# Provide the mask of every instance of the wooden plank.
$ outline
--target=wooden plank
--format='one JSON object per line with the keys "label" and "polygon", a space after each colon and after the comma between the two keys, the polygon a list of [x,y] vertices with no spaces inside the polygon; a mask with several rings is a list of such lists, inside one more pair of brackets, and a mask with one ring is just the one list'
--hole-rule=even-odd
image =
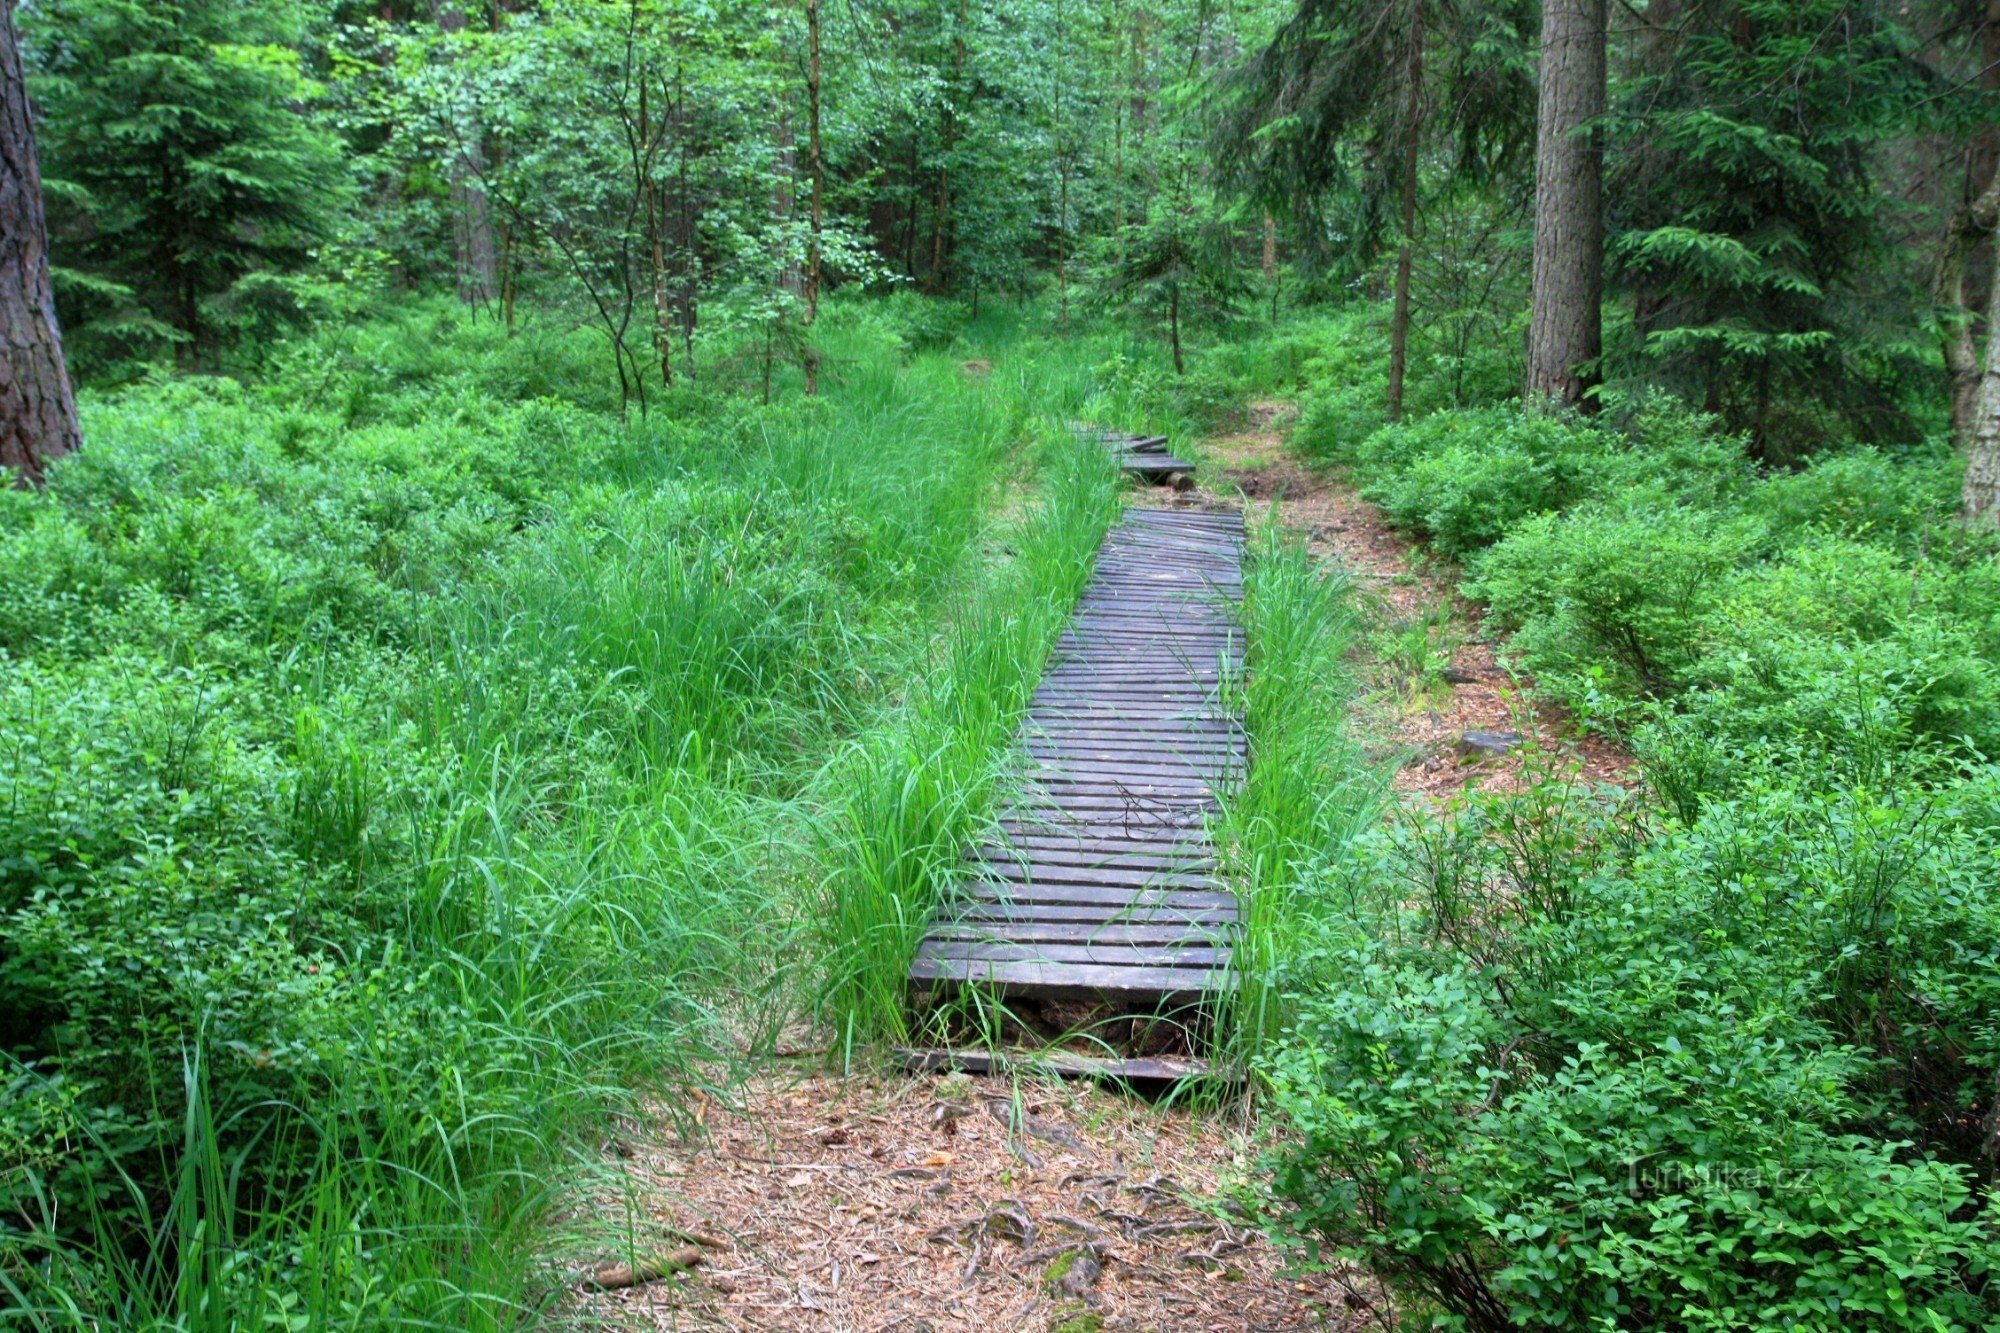
{"label": "wooden plank", "polygon": [[1041,942],[941,940],[933,938],[921,943],[916,956],[920,960],[955,960],[1009,963],[1066,963],[1118,967],[1163,967],[1222,970],[1229,966],[1230,949],[1201,945],[1061,944]]}
{"label": "wooden plank", "polygon": [[1007,921],[940,922],[929,932],[928,939],[979,942],[1003,942],[1066,944],[1125,944],[1144,945],[1186,943],[1216,947],[1234,944],[1239,934],[1233,925],[1201,925],[1180,921],[1143,924],[1115,922],[1013,920]]}
{"label": "wooden plank", "polygon": [[1241,921],[1237,908],[1109,907],[1099,904],[1024,904],[1012,905],[989,902],[967,902],[953,907],[949,916],[939,918],[944,929],[987,923],[1085,923],[1097,925],[1167,925],[1215,928],[1233,927]]}
{"label": "wooden plank", "polygon": [[972,1074],[1043,1073],[1072,1078],[1087,1078],[1120,1083],[1163,1083],[1215,1079],[1231,1083],[1243,1081],[1242,1070],[1230,1065],[1214,1065],[1202,1060],[1157,1058],[1119,1058],[1050,1050],[1031,1052],[1005,1052],[947,1048],[930,1049],[898,1048],[895,1055],[902,1068],[917,1075],[951,1070]]}
{"label": "wooden plank", "polygon": [[1056,887],[1086,886],[1119,889],[1138,889],[1214,891],[1221,887],[1214,875],[1201,872],[1145,868],[1087,867],[1036,861],[1025,864],[1006,860],[990,860],[980,863],[976,882],[1007,886],[1006,893],[1029,887],[1040,890]]}
{"label": "wooden plank", "polygon": [[1001,994],[1055,998],[1108,998],[1122,995],[1156,1001],[1192,999],[1221,988],[1230,974],[1216,969],[1151,966],[1122,967],[1069,963],[1019,962],[919,958],[911,965],[911,980],[985,986]]}
{"label": "wooden plank", "polygon": [[1022,904],[1035,903],[1078,906],[1093,905],[1115,908],[1165,907],[1195,910],[1235,908],[1236,897],[1226,890],[1208,890],[1019,882],[996,883],[979,878],[959,883],[957,896],[966,900]]}
{"label": "wooden plank", "polygon": [[1206,842],[1184,853],[1122,851],[1109,853],[1064,843],[1061,839],[1034,839],[1039,845],[1023,845],[1019,842],[989,842],[975,847],[969,855],[975,860],[985,862],[1139,870],[1174,870],[1183,873],[1213,872],[1218,863]]}

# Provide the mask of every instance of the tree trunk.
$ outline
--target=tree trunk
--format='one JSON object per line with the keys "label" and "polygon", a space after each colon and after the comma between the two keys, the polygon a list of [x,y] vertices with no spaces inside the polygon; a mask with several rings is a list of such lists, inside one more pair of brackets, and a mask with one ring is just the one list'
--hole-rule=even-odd
{"label": "tree trunk", "polygon": [[1180,326],[1180,287],[1177,281],[1169,285],[1170,311],[1170,339],[1174,366],[1177,375],[1184,375],[1185,371]]}
{"label": "tree trunk", "polygon": [[1541,40],[1531,307],[1525,395],[1530,402],[1583,403],[1593,364],[1602,351],[1601,309],[1603,277],[1602,150],[1596,132],[1586,128],[1606,110],[1606,0],[1546,0]]}
{"label": "tree trunk", "polygon": [[0,359],[0,467],[14,470],[18,485],[41,485],[47,463],[80,447],[81,437],[71,385],[63,357],[55,307],[37,150],[14,21],[15,0],[0,0],[0,339],[5,341],[5,357]]}
{"label": "tree trunk", "polygon": [[[1968,290],[1968,263],[1984,240],[1994,230],[2000,199],[1991,193],[2000,183],[2000,129],[1989,125],[1975,135],[1966,150],[1965,203],[1951,213],[1941,251],[1932,295],[1940,307],[1953,313],[1940,332],[1949,398],[1951,437],[1959,448],[1969,448],[1977,423],[1983,380],[1975,330],[1979,304],[1976,293]],[[1989,93],[2000,93],[2000,0],[1988,0],[1981,36],[1981,87]],[[1993,281],[2000,282],[2000,267],[1996,267]]]}
{"label": "tree trunk", "polygon": [[1414,231],[1416,215],[1424,65],[1425,16],[1424,0],[1411,0],[1406,75],[1400,221],[1401,228],[1392,317],[1387,412],[1390,422],[1402,420],[1411,309]]}
{"label": "tree trunk", "polygon": [[[781,110],[777,125],[778,169],[774,178],[772,208],[774,219],[781,224],[791,224],[796,214],[795,187],[797,169],[795,141],[788,107]],[[802,297],[804,288],[803,274],[788,240],[784,247],[778,281],[781,291],[796,297]],[[784,232],[789,236],[789,226],[784,226]]]}
{"label": "tree trunk", "polygon": [[[476,121],[464,127],[450,169],[450,196],[452,204],[457,286],[460,298],[465,304],[487,306],[499,297],[499,266],[492,211],[484,185],[487,163],[482,134]],[[466,13],[459,3],[448,3],[438,10],[440,31],[450,35],[465,31],[468,22]]]}
{"label": "tree trunk", "polygon": [[[2000,337],[1989,334],[1971,427],[1966,443],[1967,463],[1963,487],[1963,511],[1966,521],[2000,525]],[[1990,295],[1988,315],[1989,329],[2000,329],[2000,277],[1996,277]],[[1986,196],[1991,199],[2000,189],[1998,181]],[[2000,241],[1996,242],[1995,260],[2000,267]],[[2000,239],[2000,229],[1995,229],[1994,235]]]}
{"label": "tree trunk", "polygon": [[1066,342],[1070,336],[1070,306],[1068,264],[1070,209],[1069,179],[1070,175],[1070,161],[1067,153],[1060,153],[1057,159],[1059,182],[1059,215],[1056,241],[1059,296],[1059,323],[1060,335]]}
{"label": "tree trunk", "polygon": [[962,96],[966,50],[964,31],[968,18],[967,0],[960,0],[957,27],[954,34],[954,64],[950,95],[946,105],[943,132],[943,163],[938,174],[932,222],[932,251],[926,287],[933,295],[943,290],[946,279],[946,252],[952,200],[951,169],[957,134],[957,105]]}
{"label": "tree trunk", "polygon": [[1277,326],[1279,310],[1279,294],[1277,276],[1275,220],[1267,207],[1263,214],[1263,234],[1262,267],[1269,297],[1269,318],[1273,329]]}
{"label": "tree trunk", "polygon": [[809,125],[808,153],[810,176],[809,234],[805,282],[805,334],[802,359],[806,393],[811,396],[818,394],[820,362],[818,350],[811,344],[811,332],[817,313],[822,275],[822,246],[824,177],[821,132],[821,29],[819,0],[805,0],[808,29],[808,91]]}

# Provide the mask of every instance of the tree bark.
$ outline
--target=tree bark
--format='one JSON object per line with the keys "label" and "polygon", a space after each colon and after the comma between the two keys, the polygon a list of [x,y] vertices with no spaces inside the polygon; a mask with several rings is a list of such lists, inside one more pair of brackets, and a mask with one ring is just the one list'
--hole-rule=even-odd
{"label": "tree bark", "polygon": [[[484,185],[488,165],[482,134],[475,120],[463,128],[450,170],[450,196],[452,204],[457,286],[461,302],[472,305],[490,305],[499,298],[499,265],[492,211]],[[451,36],[465,31],[469,20],[460,3],[447,3],[437,11],[440,30]]]}
{"label": "tree bark", "polygon": [[1605,0],[1546,0],[1541,40],[1531,307],[1525,397],[1531,402],[1582,403],[1602,347],[1601,310],[1603,275],[1602,149],[1596,133],[1587,127],[1605,113],[1607,68]]}
{"label": "tree bark", "polygon": [[821,129],[821,29],[819,0],[805,0],[808,29],[808,97],[809,119],[808,153],[810,177],[809,232],[805,284],[805,335],[802,358],[806,394],[817,395],[819,387],[820,356],[811,341],[811,330],[816,319],[822,276],[822,242],[824,177]]}
{"label": "tree bark", "polygon": [[1272,213],[1268,208],[1263,211],[1263,227],[1262,268],[1269,298],[1269,319],[1273,329],[1277,326],[1279,310],[1279,295],[1277,275],[1276,227]]}
{"label": "tree bark", "polygon": [[1387,408],[1388,419],[1393,422],[1402,420],[1411,311],[1414,229],[1416,216],[1424,66],[1425,0],[1411,0],[1406,75],[1400,220],[1401,234],[1394,291]]}
{"label": "tree bark", "polygon": [[0,468],[12,469],[20,486],[40,486],[47,463],[80,447],[81,439],[73,392],[62,353],[47,246],[43,194],[32,119],[14,21],[15,0],[0,0],[0,339],[5,341],[5,357],[0,359]]}
{"label": "tree bark", "polygon": [[[1970,428],[1965,442],[1966,466],[1962,496],[1964,517],[1967,521],[2000,525],[2000,337],[1989,332],[1983,369],[1978,385]],[[1989,297],[1988,330],[2000,329],[2000,267],[1996,267],[1996,278]],[[1981,200],[1982,205],[2000,205],[2000,180],[1996,180]],[[1996,266],[2000,266],[2000,228],[1988,227],[1996,239],[1995,252]]]}
{"label": "tree bark", "polygon": [[[1990,192],[2000,180],[2000,128],[1988,126],[1973,137],[1966,151],[1965,202],[1951,213],[1940,254],[1932,293],[1940,308],[1953,313],[1939,332],[1946,373],[1952,439],[1959,448],[1969,448],[1977,422],[1983,378],[1976,337],[1978,295],[1967,290],[1968,262],[1995,227],[1996,203]],[[1988,0],[1981,36],[1981,87],[1989,93],[2000,93],[2000,0]],[[2000,269],[1996,269],[1994,280],[2000,283]]]}

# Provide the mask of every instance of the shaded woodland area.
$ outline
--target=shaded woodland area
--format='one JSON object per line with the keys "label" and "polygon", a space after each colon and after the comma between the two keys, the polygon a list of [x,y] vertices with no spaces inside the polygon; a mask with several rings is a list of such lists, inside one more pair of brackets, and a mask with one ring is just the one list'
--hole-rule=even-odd
{"label": "shaded woodland area", "polygon": [[846,1070],[927,1034],[905,986],[917,934],[995,806],[1010,736],[1120,504],[1116,479],[1071,423],[1206,439],[1298,407],[1292,459],[1367,498],[1468,599],[1528,698],[1635,763],[1630,788],[1586,784],[1561,748],[1530,753],[1520,783],[1421,807],[1388,796],[1380,716],[1448,698],[1462,610],[1399,622],[1255,506],[1245,604],[1252,773],[1216,825],[1223,874],[1255,904],[1240,993],[1211,1035],[1246,1087],[1200,1094],[1267,1133],[1238,1203],[1302,1262],[1368,1275],[1400,1322],[1467,1328],[1984,1328],[2000,1309],[2000,904],[2000,0],[795,0],[0,0],[0,570],[0,1308],[21,1327],[520,1326],[567,1310],[571,1235],[616,1117],[726,1094],[804,1030]]}

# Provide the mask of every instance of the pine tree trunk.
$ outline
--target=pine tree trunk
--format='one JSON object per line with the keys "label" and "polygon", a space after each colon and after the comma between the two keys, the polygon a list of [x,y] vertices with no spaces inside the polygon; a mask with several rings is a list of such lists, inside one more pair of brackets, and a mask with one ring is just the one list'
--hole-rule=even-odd
{"label": "pine tree trunk", "polygon": [[1525,397],[1531,402],[1581,403],[1589,383],[1586,377],[1602,349],[1601,309],[1603,276],[1602,150],[1596,133],[1583,129],[1606,110],[1606,0],[1546,0],[1543,11],[1536,167],[1536,197],[1530,323]]}
{"label": "pine tree trunk", "polygon": [[4,339],[5,357],[0,359],[0,468],[13,469],[19,485],[40,485],[47,462],[80,448],[81,440],[73,393],[63,357],[55,309],[38,155],[14,21],[15,0],[0,0],[0,339]]}
{"label": "pine tree trunk", "polygon": [[819,388],[820,356],[811,340],[811,330],[816,320],[822,276],[823,185],[824,179],[821,132],[821,29],[819,0],[805,0],[808,29],[808,98],[809,120],[808,154],[810,178],[809,235],[805,280],[805,338],[802,353],[802,365],[807,396],[817,395]]}
{"label": "pine tree trunk", "polygon": [[[1983,370],[1978,387],[1976,406],[1966,445],[1967,463],[1963,486],[1963,511],[1966,521],[2000,525],[2000,337],[1989,333]],[[2000,329],[2000,276],[1996,277],[1991,290],[1988,315],[1989,329]],[[2000,242],[1996,242],[1995,264],[2000,266]]]}
{"label": "pine tree trunk", "polygon": [[1392,321],[1387,410],[1389,421],[1402,420],[1411,312],[1414,230],[1416,214],[1424,63],[1425,17],[1424,0],[1412,0],[1406,75],[1400,221],[1402,234],[1398,254]]}

